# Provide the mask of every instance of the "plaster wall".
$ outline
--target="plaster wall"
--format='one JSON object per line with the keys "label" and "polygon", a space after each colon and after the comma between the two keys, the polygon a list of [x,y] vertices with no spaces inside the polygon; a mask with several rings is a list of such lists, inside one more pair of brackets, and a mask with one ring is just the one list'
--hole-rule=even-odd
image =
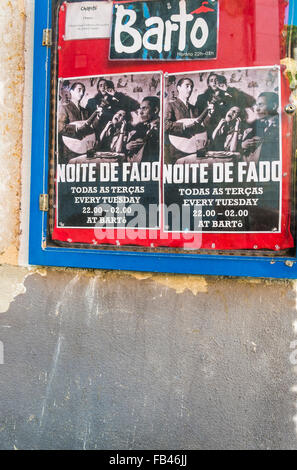
{"label": "plaster wall", "polygon": [[0,218],[0,260],[4,262],[8,261],[16,263],[19,243],[20,201],[20,171],[22,158],[23,112],[24,66],[24,42],[25,20],[24,0],[12,1],[3,0],[0,11],[0,55],[1,59],[0,78],[0,101],[1,105],[0,126],[0,166],[1,170],[0,187],[0,199],[1,203]]}
{"label": "plaster wall", "polygon": [[0,395],[0,449],[268,449],[297,449],[296,421],[297,363],[297,331],[296,286],[295,282],[253,280],[61,269],[29,268],[26,264],[28,224],[32,68],[33,0],[4,0],[0,15],[0,99],[2,104],[0,118]]}

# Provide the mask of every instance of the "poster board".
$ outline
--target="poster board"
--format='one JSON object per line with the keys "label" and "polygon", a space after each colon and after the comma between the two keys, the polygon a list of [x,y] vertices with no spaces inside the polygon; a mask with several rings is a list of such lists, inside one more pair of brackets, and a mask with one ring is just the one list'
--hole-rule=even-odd
{"label": "poster board", "polygon": [[[268,250],[276,252],[294,247],[291,229],[291,180],[292,117],[283,112],[290,95],[288,79],[280,63],[283,55],[280,31],[285,20],[285,1],[240,2],[217,1],[217,44],[216,58],[175,60],[128,60],[110,58],[110,37],[91,37],[69,38],[69,8],[82,6],[82,2],[65,2],[58,7],[57,50],[57,107],[54,227],[51,234],[52,241],[71,246],[78,244],[101,246],[105,245],[177,248],[195,250]],[[110,84],[109,95],[119,101],[104,110],[98,131],[82,130],[77,140],[80,145],[84,139],[90,142],[90,149],[69,155],[62,148],[78,129],[64,118],[72,86],[80,82],[84,89],[81,107],[90,111],[79,120],[86,121],[92,116],[91,107],[99,93],[99,82],[104,85]],[[113,136],[107,127],[121,107],[132,115],[125,128],[117,126]],[[150,105],[148,97],[155,98],[150,118],[152,125],[145,131],[141,114],[141,105]],[[156,9],[158,1],[145,2],[113,2],[122,8],[153,4]],[[107,8],[109,2],[83,2],[84,8]],[[190,96],[179,101],[179,94],[187,81],[191,89]],[[125,151],[116,149],[122,129],[125,134]],[[145,141],[144,149],[137,148],[137,138]],[[265,107],[269,120],[261,115],[261,105]],[[138,103],[138,110],[133,108],[133,99]],[[63,131],[63,125],[69,125],[67,132]],[[268,13],[270,22],[263,21]],[[146,150],[152,143],[154,149]],[[214,78],[217,83],[211,88]],[[187,119],[193,122],[178,122]],[[205,8],[207,2],[200,2]]]}

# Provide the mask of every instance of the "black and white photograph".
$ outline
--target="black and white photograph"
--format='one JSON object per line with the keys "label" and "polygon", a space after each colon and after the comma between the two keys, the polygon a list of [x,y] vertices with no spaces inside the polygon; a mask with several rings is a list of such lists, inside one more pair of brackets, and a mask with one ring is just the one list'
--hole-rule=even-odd
{"label": "black and white photograph", "polygon": [[79,163],[86,160],[110,161],[119,162],[127,161],[131,162],[154,161],[159,161],[160,133],[160,74],[141,74],[94,77],[60,80],[59,89],[58,124],[59,152],[59,163]]}
{"label": "black and white photograph", "polygon": [[[158,171],[161,156],[160,119],[162,100],[161,73],[137,73],[91,77],[83,77],[60,80],[58,92],[59,96],[57,126],[57,150],[58,202],[59,226],[83,227],[90,228],[96,225],[99,218],[94,213],[94,207],[102,203],[117,203],[118,194],[129,194],[124,202],[128,204],[136,202],[144,205],[153,204],[159,205],[159,182],[148,178],[141,182],[141,173],[150,174],[153,170]],[[87,206],[77,202],[82,190],[85,198],[92,196]],[[122,218],[116,225],[126,226],[127,216]],[[94,172],[96,182],[84,175]],[[137,200],[133,199],[133,186],[138,196]],[[120,188],[117,192],[116,185],[122,188],[129,186],[129,191]],[[101,192],[102,196],[94,197],[94,192]],[[132,170],[135,178],[128,178]],[[84,184],[88,189],[81,189]]]}
{"label": "black and white photograph", "polygon": [[[181,207],[188,204],[195,208],[189,230],[195,231],[195,217],[197,222],[196,229],[206,231],[232,231],[245,232],[278,231],[280,222],[281,165],[280,116],[280,72],[279,67],[252,68],[223,70],[195,73],[167,75],[165,83],[165,112],[164,119],[165,134],[164,147],[164,167],[169,176],[165,183],[165,205],[176,203]],[[195,173],[188,183],[185,176],[189,171]],[[201,175],[201,168],[206,175],[199,180],[199,170]],[[190,191],[197,179],[194,191]],[[201,188],[197,199],[197,187]],[[174,180],[172,174],[178,175]]]}

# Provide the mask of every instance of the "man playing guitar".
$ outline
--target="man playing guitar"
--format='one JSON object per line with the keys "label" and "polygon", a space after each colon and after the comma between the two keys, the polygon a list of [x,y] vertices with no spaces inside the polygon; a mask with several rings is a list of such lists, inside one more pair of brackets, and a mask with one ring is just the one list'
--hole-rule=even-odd
{"label": "man playing guitar", "polygon": [[[62,104],[59,109],[58,127],[59,137],[60,156],[64,162],[67,162],[79,153],[75,151],[65,144],[65,140],[67,143],[67,138],[71,141],[75,142],[94,132],[92,128],[90,118],[88,121],[88,111],[80,105],[82,99],[85,93],[85,85],[79,82],[72,83],[70,90],[70,102],[66,104]],[[94,116],[98,113],[95,111]]]}
{"label": "man playing guitar", "polygon": [[193,153],[197,150],[195,143],[195,137],[193,141],[189,140],[197,134],[205,134],[206,132],[202,125],[204,121],[213,110],[213,105],[209,103],[200,116],[198,116],[198,109],[189,102],[194,86],[192,79],[188,78],[183,78],[178,81],[177,86],[178,97],[174,100],[167,103],[165,118],[165,132],[169,139],[166,143],[165,159],[167,163],[174,163],[179,159]]}

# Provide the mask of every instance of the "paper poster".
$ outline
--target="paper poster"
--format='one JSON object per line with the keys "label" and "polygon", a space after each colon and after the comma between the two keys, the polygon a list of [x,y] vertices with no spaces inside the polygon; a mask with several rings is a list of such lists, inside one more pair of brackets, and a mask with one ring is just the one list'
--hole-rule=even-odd
{"label": "paper poster", "polygon": [[71,3],[67,3],[65,31],[65,40],[73,40],[97,38],[109,38],[110,36],[112,12],[112,2],[108,1],[83,1],[85,2]]}
{"label": "paper poster", "polygon": [[[70,7],[103,6],[105,2],[67,1],[60,6],[57,51],[57,70],[58,82],[52,93],[56,106],[55,130],[50,162],[50,189],[49,232],[54,243],[74,246],[125,246],[149,249],[216,250],[280,251],[294,246],[292,215],[292,165],[293,116],[285,113],[285,107],[290,101],[290,91],[286,77],[280,68],[279,42],[280,15],[284,15],[285,2],[254,2],[187,0],[123,0],[108,2],[112,7],[113,20],[110,37],[65,41],[65,28]],[[193,48],[193,40],[202,40],[206,31],[210,34],[204,47]],[[121,52],[114,50],[116,33],[120,43]],[[269,10],[269,22],[264,20]]]}
{"label": "paper poster", "polygon": [[110,227],[123,228],[133,228],[154,229],[159,227],[161,137],[160,118],[162,102],[162,82],[160,73],[136,73],[134,74],[64,79],[59,80],[59,97],[57,126],[58,158],[56,171],[57,189],[57,226],[65,228],[82,228],[89,229]]}
{"label": "paper poster", "polygon": [[260,67],[167,75],[165,83],[165,101],[164,126],[165,130],[164,153],[165,159],[163,171],[164,183],[164,230],[172,232],[249,233],[279,233],[281,229],[282,156],[281,141],[280,67]]}

